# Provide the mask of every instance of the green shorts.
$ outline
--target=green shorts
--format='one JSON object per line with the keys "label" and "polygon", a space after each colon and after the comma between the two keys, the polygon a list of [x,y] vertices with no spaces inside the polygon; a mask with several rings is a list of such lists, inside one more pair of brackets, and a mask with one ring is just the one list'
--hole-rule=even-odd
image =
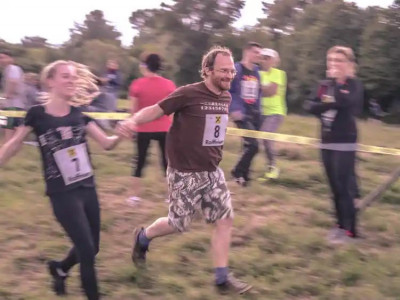
{"label": "green shorts", "polygon": [[[24,121],[24,118],[14,117],[8,117],[0,116],[0,124],[1,128],[9,129],[13,129],[22,125],[23,125]],[[8,111],[24,111],[23,109],[15,107],[8,107],[3,109],[3,110]]]}
{"label": "green shorts", "polygon": [[233,218],[234,213],[232,208],[230,192],[227,187],[223,171],[218,167],[216,171],[210,172],[206,171],[202,172],[180,172],[175,169],[168,167],[167,172],[167,176],[170,204],[169,208],[168,221],[171,226],[181,232],[186,231],[197,212],[201,212],[207,223],[214,223],[218,220],[228,218]]}

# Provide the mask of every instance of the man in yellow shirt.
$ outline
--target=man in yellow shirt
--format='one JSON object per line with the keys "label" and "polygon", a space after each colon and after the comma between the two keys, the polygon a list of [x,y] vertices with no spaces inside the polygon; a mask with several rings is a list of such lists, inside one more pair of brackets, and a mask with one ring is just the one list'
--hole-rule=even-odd
{"label": "man in yellow shirt", "polygon": [[[283,121],[284,117],[287,113],[286,96],[287,81],[285,72],[277,68],[280,62],[279,54],[275,50],[265,48],[261,50],[261,69],[260,74],[262,89],[261,107],[262,123],[260,130],[268,132],[276,132]],[[276,163],[272,140],[263,140],[266,156],[268,163],[267,171],[265,173],[259,180],[263,182],[269,179],[275,179],[279,177],[279,168],[276,167]]]}

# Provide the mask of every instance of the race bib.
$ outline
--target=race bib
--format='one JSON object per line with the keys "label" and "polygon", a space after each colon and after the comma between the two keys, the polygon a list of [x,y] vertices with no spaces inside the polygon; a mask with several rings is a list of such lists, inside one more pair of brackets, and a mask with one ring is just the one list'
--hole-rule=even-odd
{"label": "race bib", "polygon": [[228,122],[228,114],[207,114],[205,121],[205,127],[203,137],[203,141],[202,146],[223,146]]}
{"label": "race bib", "polygon": [[0,117],[0,126],[6,126],[7,124],[7,117],[1,116]]}
{"label": "race bib", "polygon": [[259,84],[258,81],[254,80],[242,80],[241,83],[241,98],[244,99],[257,99],[258,97]]}
{"label": "race bib", "polygon": [[335,118],[337,114],[337,110],[336,109],[332,109],[327,111],[322,114],[321,115],[322,122],[324,126],[324,131],[330,131],[331,129],[332,124],[335,119]]}
{"label": "race bib", "polygon": [[54,157],[57,165],[60,171],[66,185],[81,181],[92,176],[93,173],[88,154],[86,145],[87,144],[83,143],[78,145],[69,147],[55,152]]}

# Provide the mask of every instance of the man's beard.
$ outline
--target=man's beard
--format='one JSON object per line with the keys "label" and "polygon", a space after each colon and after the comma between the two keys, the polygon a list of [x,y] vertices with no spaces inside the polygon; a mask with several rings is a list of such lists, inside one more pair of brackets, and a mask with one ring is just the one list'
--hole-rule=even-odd
{"label": "man's beard", "polygon": [[230,89],[230,83],[232,82],[228,81],[224,81],[221,79],[214,79],[212,80],[214,85],[215,86],[222,91],[226,91]]}

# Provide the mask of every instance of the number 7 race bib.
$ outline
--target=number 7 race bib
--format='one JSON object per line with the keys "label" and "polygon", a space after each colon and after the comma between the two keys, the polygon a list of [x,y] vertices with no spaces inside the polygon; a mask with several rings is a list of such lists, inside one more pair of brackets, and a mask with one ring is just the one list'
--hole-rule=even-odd
{"label": "number 7 race bib", "polygon": [[228,122],[228,114],[207,114],[205,121],[205,127],[203,137],[203,141],[202,146],[223,146]]}
{"label": "number 7 race bib", "polygon": [[88,154],[86,145],[87,144],[83,143],[78,145],[69,147],[61,150],[57,151],[53,154],[57,165],[60,171],[65,183],[65,185],[69,185],[73,183],[78,182],[87,178],[92,177],[93,173]]}

